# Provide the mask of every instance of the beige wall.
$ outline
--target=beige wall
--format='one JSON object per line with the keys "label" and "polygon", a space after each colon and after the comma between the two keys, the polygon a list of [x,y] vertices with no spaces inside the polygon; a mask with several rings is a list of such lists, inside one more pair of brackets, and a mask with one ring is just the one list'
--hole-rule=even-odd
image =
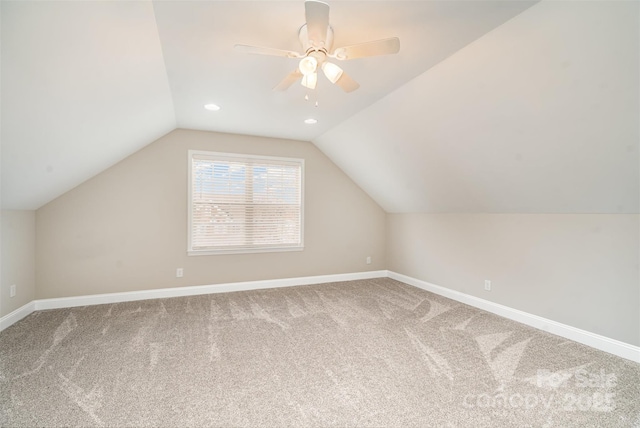
{"label": "beige wall", "polygon": [[[35,227],[35,211],[15,211],[3,210],[0,214],[1,230],[1,276],[0,299],[0,317],[8,314],[35,299],[35,250],[36,246]],[[11,284],[16,284],[16,297],[10,298],[10,288]]]}
{"label": "beige wall", "polygon": [[[161,288],[378,270],[386,268],[384,234],[385,212],[311,143],[305,142],[185,130],[176,130],[41,208],[37,212],[37,299]],[[305,251],[294,252],[204,256],[187,256],[187,153],[188,149],[305,158]],[[175,269],[184,267],[184,278],[175,278]],[[365,264],[366,256],[372,256],[373,264]]]}
{"label": "beige wall", "polygon": [[[387,224],[387,263],[390,270],[592,332],[635,345],[640,345],[640,280],[639,275],[640,215],[554,214],[389,214]],[[492,281],[492,292],[483,290],[485,278]]]}

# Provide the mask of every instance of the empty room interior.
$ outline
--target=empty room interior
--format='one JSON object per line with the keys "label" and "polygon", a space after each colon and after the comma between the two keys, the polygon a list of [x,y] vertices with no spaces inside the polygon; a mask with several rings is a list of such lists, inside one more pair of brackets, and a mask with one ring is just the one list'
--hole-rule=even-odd
{"label": "empty room interior", "polygon": [[0,426],[191,426],[640,427],[640,3],[636,1],[487,0],[381,1],[29,1],[0,1],[1,162]]}

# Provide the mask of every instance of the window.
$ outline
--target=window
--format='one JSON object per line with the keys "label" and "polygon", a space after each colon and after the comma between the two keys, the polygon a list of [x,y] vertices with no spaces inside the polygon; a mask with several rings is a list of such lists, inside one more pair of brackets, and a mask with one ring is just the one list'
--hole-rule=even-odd
{"label": "window", "polygon": [[189,151],[189,236],[188,251],[189,255],[232,253],[244,253],[268,251],[290,251],[303,249],[303,188],[304,160],[297,159],[196,151]]}

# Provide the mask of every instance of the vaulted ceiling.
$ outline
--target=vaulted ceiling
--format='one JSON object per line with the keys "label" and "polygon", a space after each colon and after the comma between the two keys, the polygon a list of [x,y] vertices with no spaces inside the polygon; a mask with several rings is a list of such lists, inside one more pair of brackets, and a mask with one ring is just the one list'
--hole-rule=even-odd
{"label": "vaulted ceiling", "polygon": [[[284,93],[270,90],[298,64],[295,59],[240,54],[232,49],[238,43],[300,51],[297,31],[304,22],[304,1],[152,1],[59,2],[1,1],[2,205],[4,209],[36,209],[177,127],[313,141],[388,212],[638,212],[640,190],[638,145],[639,87],[638,3],[634,2],[476,1],[330,1],[335,47],[395,36],[402,41],[398,55],[352,60],[340,64],[362,87],[348,94],[323,79],[305,102],[305,88],[296,84]],[[202,109],[210,101],[223,107],[217,113]],[[302,122],[312,116],[319,122],[311,126]]]}

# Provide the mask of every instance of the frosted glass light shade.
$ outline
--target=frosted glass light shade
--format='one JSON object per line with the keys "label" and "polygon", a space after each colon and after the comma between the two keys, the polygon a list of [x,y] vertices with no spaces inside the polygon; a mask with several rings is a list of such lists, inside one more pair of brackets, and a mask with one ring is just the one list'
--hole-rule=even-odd
{"label": "frosted glass light shade", "polygon": [[323,71],[328,80],[335,84],[342,75],[344,71],[340,67],[332,63],[326,62],[321,66]]}
{"label": "frosted glass light shade", "polygon": [[300,61],[299,65],[299,69],[302,74],[306,76],[306,75],[311,74],[316,72],[317,67],[318,63],[316,58],[312,56],[306,56]]}
{"label": "frosted glass light shade", "polygon": [[304,87],[306,87],[310,89],[315,89],[317,82],[317,73],[311,73],[303,76],[301,83]]}

